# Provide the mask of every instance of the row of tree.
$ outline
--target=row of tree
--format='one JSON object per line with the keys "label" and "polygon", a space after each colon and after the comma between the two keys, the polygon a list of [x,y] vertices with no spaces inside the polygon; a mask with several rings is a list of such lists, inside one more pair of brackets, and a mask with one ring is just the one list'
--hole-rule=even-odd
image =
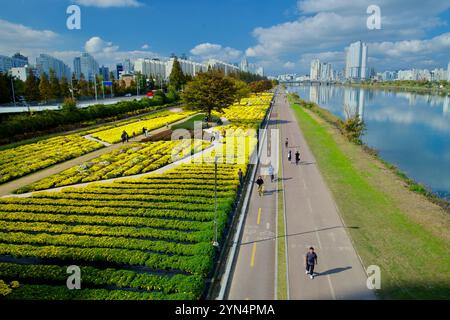
{"label": "row of tree", "polygon": [[15,97],[17,102],[23,97],[28,103],[61,101],[65,98],[69,97],[77,99],[86,99],[95,97],[95,93],[97,92],[98,97],[114,95],[115,96],[121,96],[128,94],[144,93],[148,90],[159,88],[154,82],[153,79],[149,79],[142,75],[136,75],[136,81],[132,81],[128,87],[124,80],[114,80],[112,88],[103,86],[103,78],[97,75],[95,80],[87,80],[82,73],[79,80],[74,76],[69,80],[65,77],[58,79],[54,71],[50,70],[48,75],[45,73],[38,78],[30,69],[25,82],[13,77],[8,74],[0,73],[0,104],[13,102]]}

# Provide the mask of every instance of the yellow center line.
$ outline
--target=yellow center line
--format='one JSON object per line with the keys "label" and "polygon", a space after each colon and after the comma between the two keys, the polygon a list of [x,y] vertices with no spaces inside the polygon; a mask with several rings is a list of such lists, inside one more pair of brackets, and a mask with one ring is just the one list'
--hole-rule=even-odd
{"label": "yellow center line", "polygon": [[256,252],[256,241],[254,244],[253,242],[252,253],[250,266],[253,267],[254,267],[255,258]]}
{"label": "yellow center line", "polygon": [[258,211],[257,224],[259,225],[260,224],[261,216],[261,210],[263,209],[259,208]]}

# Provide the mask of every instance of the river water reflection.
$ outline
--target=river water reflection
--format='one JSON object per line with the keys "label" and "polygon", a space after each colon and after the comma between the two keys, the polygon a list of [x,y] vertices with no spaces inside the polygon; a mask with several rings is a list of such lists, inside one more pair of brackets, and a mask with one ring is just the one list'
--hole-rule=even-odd
{"label": "river water reflection", "polygon": [[345,118],[347,114],[357,112],[365,121],[367,128],[363,141],[369,146],[378,150],[381,157],[385,160],[395,165],[413,179],[427,186],[442,197],[450,200],[450,98],[433,95],[422,95],[414,93],[398,92],[336,86],[302,85],[298,86],[289,86],[287,91],[298,93],[302,99],[314,102],[341,118]]}

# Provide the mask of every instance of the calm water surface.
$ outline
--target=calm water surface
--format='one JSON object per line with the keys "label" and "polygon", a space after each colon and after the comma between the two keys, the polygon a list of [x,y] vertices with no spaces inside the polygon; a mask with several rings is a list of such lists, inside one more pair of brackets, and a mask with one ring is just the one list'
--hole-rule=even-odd
{"label": "calm water surface", "polygon": [[367,128],[363,141],[369,146],[378,150],[381,157],[385,160],[395,165],[413,179],[424,184],[443,198],[450,199],[450,98],[433,95],[421,95],[413,93],[395,92],[336,86],[318,86],[303,85],[288,87],[288,91],[298,93],[302,99],[312,101],[340,117],[345,118],[347,114],[357,112],[365,121]]}

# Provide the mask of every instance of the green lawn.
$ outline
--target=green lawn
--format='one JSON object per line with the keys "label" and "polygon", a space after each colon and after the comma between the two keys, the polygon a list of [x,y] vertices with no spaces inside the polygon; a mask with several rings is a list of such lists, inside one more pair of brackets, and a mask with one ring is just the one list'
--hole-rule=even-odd
{"label": "green lawn", "polygon": [[204,125],[202,126],[205,127],[204,121],[205,117],[205,114],[198,114],[189,119],[184,122],[180,123],[176,125],[171,126],[171,130],[182,129],[190,130],[194,130],[194,122],[200,122]]}
{"label": "green lawn", "polygon": [[[381,269],[381,288],[378,292],[380,298],[389,299],[450,299],[450,247],[448,241],[435,235],[426,225],[420,224],[398,206],[398,199],[392,194],[379,187],[370,176],[377,175],[384,176],[382,171],[387,170],[366,160],[361,160],[356,150],[354,154],[344,153],[342,147],[326,123],[322,121],[318,122],[314,115],[297,105],[293,106],[298,122],[317,161],[319,167],[334,197],[343,218],[349,230],[357,251],[361,257],[365,266],[378,265]],[[370,170],[365,172],[355,168],[354,161],[366,161]],[[362,149],[356,146],[350,146],[347,150]],[[424,216],[431,214],[423,211]]]}

